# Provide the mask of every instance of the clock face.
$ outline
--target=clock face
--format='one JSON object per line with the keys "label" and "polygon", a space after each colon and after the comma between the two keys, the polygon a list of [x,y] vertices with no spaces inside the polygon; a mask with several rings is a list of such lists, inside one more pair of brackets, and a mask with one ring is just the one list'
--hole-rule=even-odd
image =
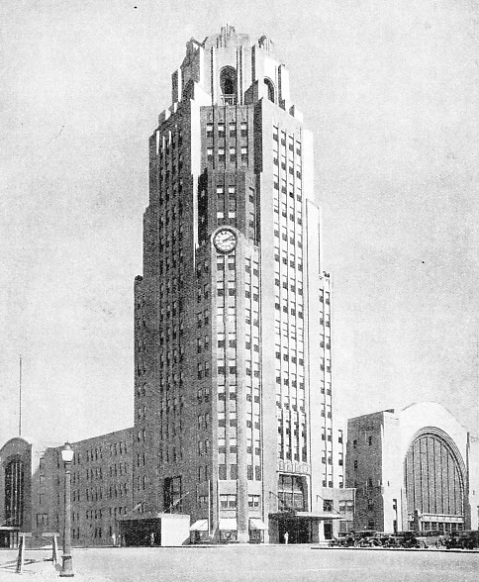
{"label": "clock face", "polygon": [[214,242],[215,246],[219,252],[226,253],[233,251],[236,245],[236,235],[232,230],[228,229],[221,229],[215,234],[214,238]]}

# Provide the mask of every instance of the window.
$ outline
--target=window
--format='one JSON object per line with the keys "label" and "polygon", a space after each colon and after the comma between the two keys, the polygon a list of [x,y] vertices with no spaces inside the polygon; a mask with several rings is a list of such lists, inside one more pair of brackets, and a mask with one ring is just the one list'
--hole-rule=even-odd
{"label": "window", "polygon": [[260,495],[248,495],[248,505],[249,509],[258,510],[259,510],[261,505],[260,503],[260,499],[261,499]]}
{"label": "window", "polygon": [[226,495],[221,493],[220,498],[220,506],[221,510],[234,510],[236,509],[237,501],[237,496],[233,494]]}
{"label": "window", "polygon": [[46,513],[42,513],[40,514],[36,514],[36,521],[37,527],[48,526],[49,521],[48,520],[48,514]]}
{"label": "window", "polygon": [[332,512],[333,510],[333,500],[329,500],[325,499],[323,501],[323,511],[328,512]]}

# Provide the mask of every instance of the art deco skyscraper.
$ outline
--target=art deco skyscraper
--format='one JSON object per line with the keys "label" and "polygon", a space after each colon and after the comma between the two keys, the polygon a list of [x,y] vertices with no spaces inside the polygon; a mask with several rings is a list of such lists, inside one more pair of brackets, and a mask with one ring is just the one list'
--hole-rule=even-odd
{"label": "art deco skyscraper", "polygon": [[276,59],[271,41],[264,37],[255,42],[228,26],[201,43],[190,39],[182,66],[172,76],[172,106],[160,115],[159,124],[150,141],[150,197],[144,220],[144,274],[135,280],[135,442],[133,503],[147,510],[190,513],[198,536],[212,535],[218,539],[279,540],[288,529],[291,541],[314,541],[322,529],[324,504],[340,484],[342,467],[335,467],[331,384],[330,281],[320,263],[319,211],[314,194],[312,141],[290,96],[288,70]]}

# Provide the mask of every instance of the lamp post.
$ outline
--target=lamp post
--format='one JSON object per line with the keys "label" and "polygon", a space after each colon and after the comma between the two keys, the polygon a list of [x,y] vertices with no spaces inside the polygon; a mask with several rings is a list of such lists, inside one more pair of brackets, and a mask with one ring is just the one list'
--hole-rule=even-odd
{"label": "lamp post", "polygon": [[61,452],[63,462],[65,471],[64,508],[64,526],[63,545],[62,568],[59,576],[66,577],[73,577],[74,573],[72,567],[71,544],[71,501],[70,478],[70,467],[73,459],[74,453],[69,443],[65,443],[65,445]]}

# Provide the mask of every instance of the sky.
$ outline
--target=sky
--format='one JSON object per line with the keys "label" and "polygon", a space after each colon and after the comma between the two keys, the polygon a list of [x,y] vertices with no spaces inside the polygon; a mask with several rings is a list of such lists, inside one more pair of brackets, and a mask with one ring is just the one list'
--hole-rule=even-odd
{"label": "sky", "polygon": [[477,433],[479,370],[478,272],[479,96],[479,0],[388,0],[323,0],[244,2],[145,0],[2,0],[0,14],[0,443],[19,433],[19,361],[22,357],[22,435],[45,444],[76,440],[133,425],[133,279],[142,272],[142,216],[148,200],[148,138],[157,126],[158,114],[170,105],[170,74],[181,65],[187,40],[217,33],[226,22],[255,39],[264,33],[274,41],[278,54],[290,71],[292,96],[315,140],[316,197],[322,209],[324,268],[332,274],[334,284],[333,351],[335,410],[345,418],[425,400],[444,404],[467,429]]}

